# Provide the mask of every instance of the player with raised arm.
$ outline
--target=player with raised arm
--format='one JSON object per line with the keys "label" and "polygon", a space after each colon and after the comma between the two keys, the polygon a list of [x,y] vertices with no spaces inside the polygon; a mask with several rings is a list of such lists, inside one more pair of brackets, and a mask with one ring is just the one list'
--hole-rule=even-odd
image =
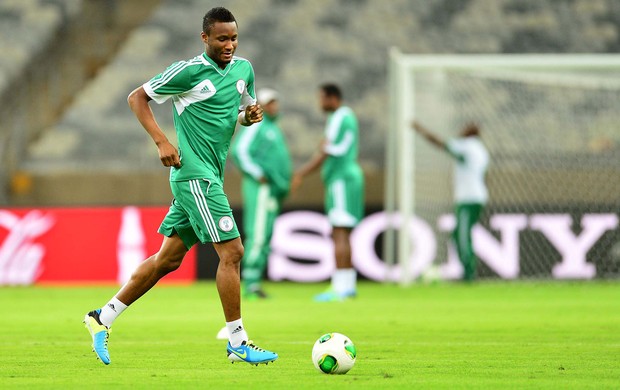
{"label": "player with raised arm", "polygon": [[[189,60],[174,63],[163,72],[130,93],[128,100],[129,106],[158,148],[159,156],[164,166],[171,167],[170,184],[174,199],[158,231],[164,236],[160,250],[140,264],[130,279],[107,304],[86,314],[84,322],[92,337],[94,351],[103,364],[109,364],[108,339],[112,323],[126,308],[140,298],[164,276],[178,268],[189,249],[198,242],[212,242],[220,260],[216,276],[216,284],[229,333],[227,355],[229,360],[255,364],[272,362],[278,358],[277,354],[257,347],[249,339],[242,322],[240,302],[240,263],[244,250],[228,201],[223,189],[224,168],[231,139],[237,123],[246,126],[262,121],[262,108],[256,104],[254,88],[254,72],[250,62],[234,55],[238,42],[238,29],[233,13],[222,7],[215,7],[204,15],[201,37],[205,45],[205,52]],[[178,151],[169,141],[157,123],[149,104],[151,100],[160,104],[172,100],[174,122],[178,140]]]}
{"label": "player with raised arm", "polygon": [[359,136],[358,121],[352,109],[343,105],[341,88],[334,84],[325,84],[320,87],[320,106],[328,116],[325,129],[325,135],[317,152],[310,160],[295,172],[292,183],[292,189],[297,189],[301,184],[304,177],[321,167],[321,175],[325,188],[325,211],[332,227],[332,236],[335,251],[336,269],[331,278],[331,287],[326,291],[316,296],[314,300],[323,302],[343,300],[357,296],[357,276],[352,264],[350,238],[351,230],[362,220],[364,213],[364,179],[362,170],[358,163]]}
{"label": "player with raised arm", "polygon": [[480,129],[475,123],[467,123],[461,131],[460,137],[443,140],[431,132],[418,122],[414,121],[411,126],[421,135],[434,145],[450,154],[456,162],[454,177],[454,198],[455,204],[456,226],[453,232],[453,239],[455,243],[459,259],[464,269],[463,280],[468,281],[475,279],[477,266],[477,259],[473,250],[472,239],[472,228],[477,223],[488,200],[488,192],[485,182],[485,176],[489,161],[488,151],[480,139]]}

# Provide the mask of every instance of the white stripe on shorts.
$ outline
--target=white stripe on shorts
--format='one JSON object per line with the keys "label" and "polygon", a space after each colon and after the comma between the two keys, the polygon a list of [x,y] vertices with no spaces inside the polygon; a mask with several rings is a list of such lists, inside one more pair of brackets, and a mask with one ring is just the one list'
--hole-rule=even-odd
{"label": "white stripe on shorts", "polygon": [[220,242],[220,238],[215,222],[212,217],[205,198],[201,190],[200,184],[198,180],[190,180],[189,182],[191,191],[196,203],[198,209],[205,224],[213,242]]}
{"label": "white stripe on shorts", "polygon": [[343,227],[353,227],[357,223],[357,219],[347,211],[346,185],[344,180],[337,180],[332,183],[329,189],[331,191],[333,199],[333,208],[329,210],[328,217],[332,226]]}

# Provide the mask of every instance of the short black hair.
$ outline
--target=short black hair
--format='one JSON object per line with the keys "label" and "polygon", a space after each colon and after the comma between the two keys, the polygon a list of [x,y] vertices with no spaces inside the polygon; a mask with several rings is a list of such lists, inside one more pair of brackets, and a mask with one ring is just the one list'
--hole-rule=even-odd
{"label": "short black hair", "polygon": [[234,15],[227,9],[223,7],[215,7],[208,11],[203,18],[203,32],[208,35],[213,25],[217,22],[222,22],[226,23],[233,22],[237,23]]}
{"label": "short black hair", "polygon": [[320,86],[320,88],[324,93],[327,96],[332,96],[337,98],[342,101],[342,92],[339,86],[333,83],[325,83]]}

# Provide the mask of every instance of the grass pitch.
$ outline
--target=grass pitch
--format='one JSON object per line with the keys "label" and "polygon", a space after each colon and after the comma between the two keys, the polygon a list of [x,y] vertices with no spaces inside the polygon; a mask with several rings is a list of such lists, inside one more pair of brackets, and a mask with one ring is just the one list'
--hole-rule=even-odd
{"label": "grass pitch", "polygon": [[[117,291],[116,287],[62,287],[0,288],[0,388],[85,388],[89,389],[192,388],[323,389],[356,388],[370,389],[427,388],[463,389],[478,388],[500,389],[545,388],[618,388],[620,384],[620,284],[611,282],[564,283],[560,282],[479,282],[473,285],[449,284],[414,285],[408,288],[370,283],[361,283],[357,300],[340,303],[314,303],[311,297],[325,288],[326,284],[269,283],[266,288],[273,298],[265,301],[243,302],[244,323],[255,343],[279,353],[280,357],[274,364],[256,367],[239,363],[232,365],[225,357],[225,342],[214,338],[224,321],[214,283],[201,283],[191,286],[157,286],[116,320],[110,339],[111,366],[105,366],[96,359],[90,348],[90,337],[81,322],[86,312],[105,303]],[[345,376],[323,375],[313,367],[310,357],[312,345],[319,336],[332,330],[350,336],[358,349],[356,366]]]}

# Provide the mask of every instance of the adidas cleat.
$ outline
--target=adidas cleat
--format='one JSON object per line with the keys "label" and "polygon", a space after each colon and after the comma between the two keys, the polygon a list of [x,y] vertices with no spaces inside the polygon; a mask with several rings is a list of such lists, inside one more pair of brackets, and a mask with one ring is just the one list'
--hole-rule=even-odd
{"label": "adidas cleat", "polygon": [[108,340],[111,329],[105,326],[100,322],[99,315],[102,310],[98,309],[86,314],[83,321],[87,330],[88,330],[91,335],[93,341],[92,346],[93,350],[96,354],[97,358],[107,365],[111,362],[108,350]]}
{"label": "adidas cleat", "polygon": [[227,345],[227,357],[232,363],[237,362],[244,362],[258,366],[258,364],[267,364],[276,360],[278,357],[277,353],[265,350],[254,345],[252,341],[243,341],[239,347],[233,348],[229,342]]}

